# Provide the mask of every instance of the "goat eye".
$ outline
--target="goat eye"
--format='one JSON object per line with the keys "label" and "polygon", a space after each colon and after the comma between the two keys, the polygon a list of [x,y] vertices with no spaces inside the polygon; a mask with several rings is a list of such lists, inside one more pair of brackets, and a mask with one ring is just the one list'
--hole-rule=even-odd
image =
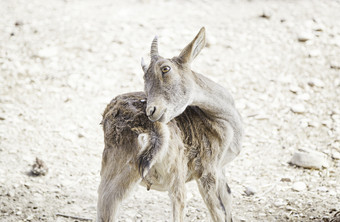
{"label": "goat eye", "polygon": [[168,66],[165,66],[161,68],[161,70],[163,74],[168,72],[172,69]]}

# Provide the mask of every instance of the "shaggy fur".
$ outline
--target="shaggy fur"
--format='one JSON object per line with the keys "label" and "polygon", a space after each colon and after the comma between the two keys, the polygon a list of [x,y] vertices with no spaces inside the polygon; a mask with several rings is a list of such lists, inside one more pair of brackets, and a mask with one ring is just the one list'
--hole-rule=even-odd
{"label": "shaggy fur", "polygon": [[[201,75],[191,71],[187,64],[193,60],[204,46],[205,41],[204,28],[196,37],[182,52],[179,56],[167,61],[158,55],[157,39],[153,40],[151,52],[151,63],[148,68],[142,64],[145,75],[145,92],[137,92],[120,95],[111,101],[106,108],[103,115],[103,124],[105,147],[103,154],[101,176],[101,182],[98,192],[98,221],[106,222],[114,221],[119,204],[134,186],[140,183],[148,189],[154,189],[162,191],[168,191],[172,202],[173,212],[173,221],[183,221],[184,217],[185,197],[185,183],[192,180],[196,180],[200,192],[210,212],[213,221],[232,221],[231,212],[231,192],[226,180],[223,170],[224,166],[238,155],[240,151],[242,134],[241,119],[228,92],[222,87]],[[171,76],[157,75],[159,67],[164,67],[164,63],[171,67]],[[182,83],[177,82],[176,79],[181,79]],[[180,84],[179,88],[172,84]]]}

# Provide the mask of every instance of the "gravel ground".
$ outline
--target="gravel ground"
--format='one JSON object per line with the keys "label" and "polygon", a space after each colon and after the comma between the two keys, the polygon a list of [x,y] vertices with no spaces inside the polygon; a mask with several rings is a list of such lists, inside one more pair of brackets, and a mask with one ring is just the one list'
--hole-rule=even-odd
{"label": "gravel ground", "polygon": [[[160,54],[169,57],[176,55],[195,35],[202,26],[206,26],[208,42],[207,46],[193,64],[193,69],[229,88],[244,119],[245,131],[243,150],[239,157],[228,166],[228,176],[234,199],[234,216],[240,221],[330,221],[340,209],[340,5],[340,1],[332,0],[269,1],[259,0],[200,1],[160,0],[129,1],[81,0],[54,0],[48,1],[0,0],[0,217],[0,221],[81,221],[57,215],[62,214],[94,219],[96,214],[96,202],[103,142],[103,135],[100,125],[101,115],[107,103],[115,96],[122,93],[143,90],[143,82],[140,57],[148,58],[149,47],[154,35],[158,34],[160,43]],[[118,221],[169,221],[171,206],[167,194],[138,187],[123,203]],[[208,221],[209,215],[194,183],[188,183],[186,221]],[[322,158],[324,166],[317,169],[308,169],[288,164],[292,157],[299,150],[317,151],[315,163]],[[32,176],[31,170],[37,156],[49,168],[45,176]]]}

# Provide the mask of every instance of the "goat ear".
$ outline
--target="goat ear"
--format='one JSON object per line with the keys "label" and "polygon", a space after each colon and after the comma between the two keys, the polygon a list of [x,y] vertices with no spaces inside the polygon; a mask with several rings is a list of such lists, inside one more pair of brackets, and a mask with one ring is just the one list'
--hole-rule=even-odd
{"label": "goat ear", "polygon": [[196,36],[182,51],[179,56],[180,60],[184,63],[191,63],[204,47],[206,42],[205,37],[205,29],[206,28],[202,27],[199,32]]}

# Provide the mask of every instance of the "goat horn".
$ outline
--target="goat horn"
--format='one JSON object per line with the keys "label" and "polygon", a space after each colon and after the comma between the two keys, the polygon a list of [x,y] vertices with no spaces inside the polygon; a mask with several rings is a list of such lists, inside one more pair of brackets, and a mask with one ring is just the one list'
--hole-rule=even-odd
{"label": "goat horn", "polygon": [[141,59],[141,66],[145,74],[147,71],[147,67],[144,61],[143,56]]}
{"label": "goat horn", "polygon": [[158,38],[159,37],[155,36],[152,42],[151,49],[150,53],[151,59],[157,58],[159,56],[158,51]]}

